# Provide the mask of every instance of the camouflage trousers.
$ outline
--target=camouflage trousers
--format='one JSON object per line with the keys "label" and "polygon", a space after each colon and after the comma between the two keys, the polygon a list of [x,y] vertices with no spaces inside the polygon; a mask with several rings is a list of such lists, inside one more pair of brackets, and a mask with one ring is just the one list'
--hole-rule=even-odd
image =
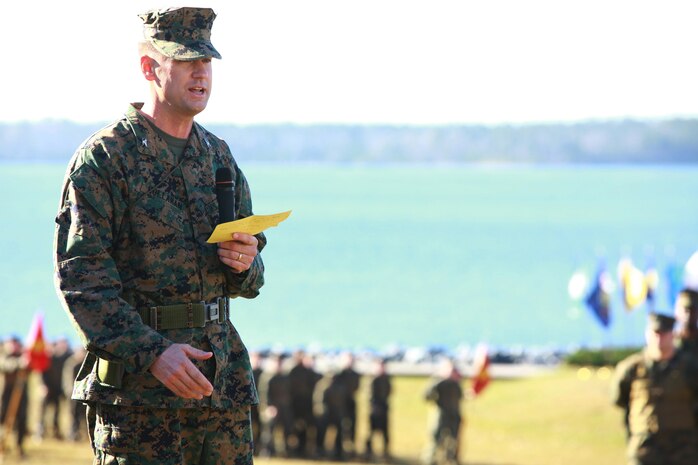
{"label": "camouflage trousers", "polygon": [[425,451],[425,463],[428,465],[436,465],[445,464],[454,465],[459,463],[460,447],[460,438],[464,421],[459,413],[448,411],[440,411],[438,415],[437,421],[432,430],[430,441]]}
{"label": "camouflage trousers", "polygon": [[631,436],[628,445],[628,456],[630,465],[694,465],[698,463],[698,448],[696,442],[696,433],[691,430],[678,430],[652,434],[636,434]]}
{"label": "camouflage trousers", "polygon": [[196,409],[160,409],[99,404],[88,405],[87,413],[89,430],[95,456],[93,465],[245,465],[253,463],[253,444],[250,420],[250,406],[244,406],[234,410]]}

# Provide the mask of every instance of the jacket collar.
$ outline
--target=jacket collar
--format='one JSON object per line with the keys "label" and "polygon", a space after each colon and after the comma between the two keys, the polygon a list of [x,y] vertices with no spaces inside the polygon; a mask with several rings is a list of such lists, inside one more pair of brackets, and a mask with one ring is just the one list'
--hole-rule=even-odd
{"label": "jacket collar", "polygon": [[[125,115],[131,130],[135,137],[138,151],[144,155],[155,157],[174,166],[179,161],[169,149],[167,144],[153,128],[153,124],[139,111],[142,107],[144,103],[139,102],[130,104]],[[211,144],[202,128],[198,123],[194,122],[189,137],[187,145],[182,155],[186,158],[196,157],[201,151],[202,146],[210,148]]]}

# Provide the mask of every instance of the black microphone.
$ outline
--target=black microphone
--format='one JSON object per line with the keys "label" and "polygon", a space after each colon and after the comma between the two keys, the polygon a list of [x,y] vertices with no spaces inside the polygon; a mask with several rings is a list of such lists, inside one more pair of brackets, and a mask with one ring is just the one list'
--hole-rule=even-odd
{"label": "black microphone", "polygon": [[230,222],[235,220],[235,210],[234,206],[235,202],[233,188],[232,174],[230,168],[226,167],[217,169],[216,174],[216,194],[218,203],[219,217],[219,223],[223,223]]}

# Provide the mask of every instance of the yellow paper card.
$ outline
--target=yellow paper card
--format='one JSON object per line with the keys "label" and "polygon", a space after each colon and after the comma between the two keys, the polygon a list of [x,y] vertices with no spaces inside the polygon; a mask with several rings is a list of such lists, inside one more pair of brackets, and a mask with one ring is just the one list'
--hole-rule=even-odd
{"label": "yellow paper card", "polygon": [[238,232],[253,235],[260,233],[270,227],[276,226],[290,216],[291,210],[288,211],[269,215],[255,215],[238,220],[217,225],[207,241],[209,243],[215,243],[232,240],[232,234]]}

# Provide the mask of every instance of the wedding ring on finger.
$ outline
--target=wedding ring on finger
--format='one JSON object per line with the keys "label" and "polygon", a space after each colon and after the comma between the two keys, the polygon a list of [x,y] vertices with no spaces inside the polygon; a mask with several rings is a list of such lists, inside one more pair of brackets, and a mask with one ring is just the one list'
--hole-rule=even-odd
{"label": "wedding ring on finger", "polygon": [[237,261],[241,261],[241,259],[243,256],[242,252],[241,254],[240,252],[237,258]]}

